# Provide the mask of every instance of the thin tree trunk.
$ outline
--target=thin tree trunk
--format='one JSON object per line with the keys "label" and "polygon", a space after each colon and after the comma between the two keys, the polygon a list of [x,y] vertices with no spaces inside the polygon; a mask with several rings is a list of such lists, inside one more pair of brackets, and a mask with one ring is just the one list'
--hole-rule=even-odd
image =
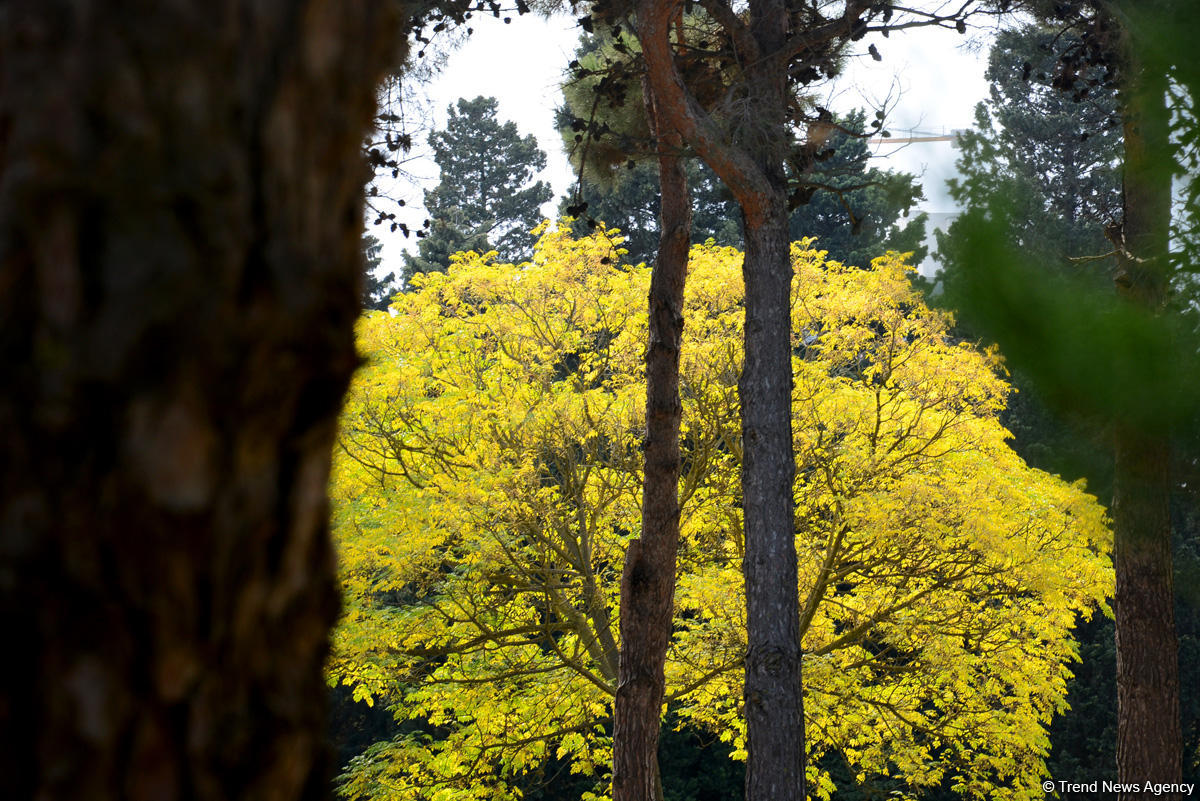
{"label": "thin tree trunk", "polygon": [[672,626],[679,523],[680,426],[682,409],[679,391],[679,365],[691,214],[680,136],[661,124],[649,86],[644,88],[650,125],[657,135],[661,201],[659,253],[653,267],[649,297],[649,340],[646,356],[647,395],[642,514],[642,534],[627,550],[621,586],[620,623],[621,641],[619,679],[614,711],[613,801],[661,801],[663,793],[657,755],[661,711],[664,695],[664,664]]}
{"label": "thin tree trunk", "polygon": [[169,3],[8,0],[0,13],[0,495],[0,612],[10,656],[0,712],[6,746],[0,758],[6,797],[17,799],[250,801],[324,798],[328,792],[322,665],[339,602],[327,526],[325,488],[339,402],[356,362],[352,329],[359,307],[364,133],[374,113],[376,80],[395,59],[396,5],[366,0],[181,0]]}
{"label": "thin tree trunk", "polygon": [[746,243],[743,271],[746,287],[745,365],[739,385],[744,443],[742,477],[748,641],[745,687],[745,712],[748,746],[746,801],[802,801],[805,796],[805,762],[799,612],[793,502],[794,457],[792,452],[790,290],[792,274],[788,245],[786,161],[789,149],[789,71],[808,58],[820,63],[852,37],[871,7],[865,0],[848,0],[838,16],[792,31],[793,18],[783,0],[750,0],[747,7],[715,0],[704,5],[728,34],[741,74],[719,126],[690,91],[674,60],[669,41],[669,23],[679,7],[678,3],[638,0],[638,37],[665,129],[676,130],[719,176],[742,208]]}
{"label": "thin tree trunk", "polygon": [[[794,524],[794,460],[792,430],[792,370],[790,294],[793,271],[790,258],[786,176],[783,170],[789,147],[787,120],[788,90],[786,73],[749,66],[747,86],[755,104],[738,123],[747,130],[740,138],[769,188],[757,197],[760,213],[744,215],[746,249],[743,267],[746,294],[745,363],[739,385],[743,438],[742,486],[745,534],[744,572],[746,587],[748,642],[744,687],[748,754],[745,797],[747,801],[805,801],[805,754],[797,566]],[[788,37],[788,12],[782,0],[758,0],[750,5],[750,32],[762,54],[782,51]]]}
{"label": "thin tree trunk", "polygon": [[[1177,638],[1175,633],[1170,514],[1169,433],[1141,430],[1120,421],[1116,427],[1113,501],[1118,727],[1117,759],[1118,779],[1123,783],[1178,783],[1182,779],[1182,738],[1180,725]],[[1123,247],[1118,258],[1118,293],[1154,314],[1163,311],[1169,274],[1167,262],[1171,179],[1164,75],[1140,63],[1127,44],[1125,84],[1122,93],[1125,141]],[[1123,793],[1121,799],[1143,797],[1133,793]]]}
{"label": "thin tree trunk", "polygon": [[746,801],[802,801],[805,797],[805,760],[797,570],[793,520],[794,455],[792,449],[791,408],[790,286],[792,277],[785,202],[781,196],[772,203],[772,214],[758,225],[746,220],[746,251],[743,271],[746,290],[745,363],[739,384],[743,438],[742,488],[746,539],[744,565],[747,606],[748,646],[745,671],[745,715],[749,756],[746,779]]}

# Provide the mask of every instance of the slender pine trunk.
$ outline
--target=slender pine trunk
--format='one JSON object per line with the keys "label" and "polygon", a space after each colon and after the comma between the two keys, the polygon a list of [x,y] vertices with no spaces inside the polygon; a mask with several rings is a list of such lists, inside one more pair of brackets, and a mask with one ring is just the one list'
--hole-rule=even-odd
{"label": "slender pine trunk", "polygon": [[672,626],[679,523],[680,426],[682,409],[679,391],[679,364],[683,325],[683,307],[690,233],[691,211],[679,136],[665,128],[656,111],[651,90],[646,86],[647,113],[658,142],[661,198],[659,254],[653,266],[649,299],[649,339],[646,355],[647,401],[641,536],[627,550],[621,586],[619,681],[614,710],[614,801],[661,801],[663,795],[657,753],[664,688],[665,657]]}
{"label": "slender pine trunk", "polygon": [[[784,166],[789,149],[787,76],[784,71],[748,66],[747,89],[755,103],[738,123],[744,132],[735,134],[765,180],[766,188],[741,206],[758,210],[744,215],[746,249],[743,267],[746,300],[745,363],[739,385],[743,438],[742,484],[745,540],[744,574],[747,605],[748,649],[745,668],[745,714],[747,737],[746,801],[805,801],[805,743],[793,486],[795,470],[792,431],[792,375],[790,296],[792,277],[788,230],[787,183]],[[773,54],[786,46],[789,15],[782,0],[756,0],[750,4],[750,30],[761,54]]]}
{"label": "slender pine trunk", "polygon": [[747,219],[744,273],[746,289],[745,363],[739,385],[742,415],[743,449],[742,485],[746,539],[744,565],[747,605],[748,645],[745,670],[745,715],[749,754],[746,779],[746,801],[803,801],[805,758],[796,552],[793,525],[794,456],[792,451],[790,309],[791,270],[785,200],[781,196],[770,204],[770,215],[758,225]]}

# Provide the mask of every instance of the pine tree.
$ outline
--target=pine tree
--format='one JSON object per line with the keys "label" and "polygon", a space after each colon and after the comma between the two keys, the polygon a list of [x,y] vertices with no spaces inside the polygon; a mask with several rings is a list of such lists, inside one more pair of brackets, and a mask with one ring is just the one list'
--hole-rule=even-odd
{"label": "pine tree", "polygon": [[[1004,220],[1006,239],[1045,272],[1086,278],[1096,289],[1107,292],[1109,261],[1074,262],[1070,259],[1098,255],[1113,249],[1104,236],[1104,225],[1120,218],[1121,192],[1119,172],[1123,149],[1114,88],[1100,84],[1078,100],[1054,87],[1060,55],[1080,42],[1077,36],[1035,24],[1000,32],[990,52],[986,76],[990,83],[988,99],[976,105],[976,126],[959,137],[958,178],[949,181],[949,193],[960,206],[986,210],[993,219]],[[1051,414],[1039,390],[1019,368],[1013,375],[1018,392],[1004,422],[1015,435],[1014,449],[1037,467],[1073,477],[1086,476],[1093,491],[1106,498],[1111,485],[1112,466],[1101,434],[1092,427]],[[938,232],[938,259],[944,267],[937,280],[946,291],[941,300],[956,304],[964,271],[972,266],[962,247],[962,233],[971,223],[962,217],[945,232]],[[959,310],[958,332],[969,340],[978,336],[972,314]],[[1094,70],[1087,80],[1101,77],[1102,70]]]}
{"label": "pine tree", "polygon": [[866,114],[860,108],[837,120],[825,145],[826,158],[815,163],[807,179],[813,183],[815,190],[807,203],[799,205],[789,216],[789,229],[792,240],[813,236],[817,237],[816,248],[828,251],[829,258],[846,264],[865,267],[886,251],[913,252],[912,263],[920,263],[927,253],[924,245],[926,215],[920,214],[901,224],[901,219],[906,218],[915,202],[923,198],[923,191],[912,174],[867,166],[870,154],[866,139]]}
{"label": "pine tree", "polygon": [[[972,315],[997,338],[1014,364],[1024,364],[1038,385],[1064,407],[1101,417],[1111,426],[1114,449],[1112,505],[1116,575],[1116,617],[1117,775],[1120,782],[1176,782],[1193,759],[1184,752],[1179,716],[1180,691],[1172,582],[1171,453],[1176,427],[1191,429],[1198,389],[1195,344],[1172,307],[1171,291],[1182,284],[1173,269],[1184,259],[1171,252],[1172,174],[1183,177],[1181,194],[1190,195],[1195,184],[1176,148],[1197,129],[1187,94],[1196,97],[1200,74],[1190,67],[1193,38],[1178,35],[1199,21],[1189,3],[1055,3],[1051,20],[1058,31],[1077,30],[1079,44],[1060,53],[1051,85],[1077,104],[1098,91],[1115,98],[1124,147],[1123,182],[1114,214],[1105,219],[1104,233],[1115,261],[1116,296],[1055,275],[1054,259],[1036,258],[1063,248],[1044,247],[1032,258],[1013,246],[1013,235],[1037,228],[1020,222],[1028,213],[1016,202],[996,199],[971,213],[960,228],[964,238],[953,241],[965,268],[957,278]],[[1067,163],[1069,153],[1054,153],[1067,190],[1088,165]],[[1049,207],[1035,210],[1050,218],[1064,216]],[[1019,72],[1027,79],[1035,69],[1026,61]],[[1038,238],[1051,238],[1054,230],[1045,228]]]}
{"label": "pine tree", "polygon": [[[831,259],[863,267],[888,250],[914,253],[914,264],[924,259],[925,215],[918,215],[904,221],[913,204],[924,196],[913,175],[868,166],[869,150],[865,140],[865,113],[858,109],[839,121],[840,127],[827,142],[830,157],[817,165],[808,180],[821,185],[807,203],[796,208],[789,217],[790,238],[817,237],[817,247],[828,252]],[[611,186],[585,176],[580,199],[587,203],[586,216],[622,230],[631,262],[652,261],[657,250],[659,191],[657,169],[652,161],[638,161],[630,168],[613,174]],[[721,245],[742,246],[740,209],[711,169],[693,158],[686,163],[693,206],[692,243],[701,243],[711,238]],[[576,202],[572,194],[560,199],[560,213]],[[576,222],[576,233],[583,236],[588,230],[585,220]]]}
{"label": "pine tree", "polygon": [[[659,182],[652,149],[633,112],[640,112],[638,99],[629,94],[642,91],[640,82],[627,81],[625,95],[601,85],[603,72],[614,74],[628,59],[632,42],[616,50],[616,39],[601,32],[582,35],[576,53],[579,75],[563,87],[564,104],[559,110],[559,128],[575,168],[584,163],[582,185],[560,200],[560,213],[566,214],[581,201],[586,205],[586,217],[576,222],[575,233],[582,236],[589,231],[588,218],[622,230],[631,262],[653,261],[658,243]],[[812,184],[808,199],[789,214],[789,230],[792,238],[817,237],[817,246],[839,262],[865,266],[888,250],[913,251],[915,263],[924,259],[925,218],[918,216],[901,226],[899,221],[923,195],[913,175],[868,167],[866,112],[856,110],[823,129],[832,133],[821,145],[824,154],[791,176],[797,185]],[[686,159],[687,180],[692,206],[691,242],[700,244],[710,238],[722,245],[743,246],[741,208],[710,167],[696,157]]]}
{"label": "pine tree", "polygon": [[[1079,46],[1078,36],[1035,25],[1000,32],[991,51],[986,76],[991,83],[988,99],[976,106],[976,127],[960,137],[961,156],[956,164],[962,177],[949,182],[950,194],[959,205],[970,207],[992,206],[997,199],[1008,206],[1004,215],[1012,244],[1048,267],[1069,268],[1070,258],[1099,255],[1112,249],[1105,239],[1104,226],[1121,218],[1120,164],[1123,147],[1115,90],[1102,84],[1103,69],[1094,67],[1083,79],[1098,82],[1079,98],[1055,88],[1060,55]],[[944,264],[943,282],[952,288],[963,258],[956,245],[959,230],[953,225],[938,237],[938,258]],[[1104,278],[1101,269],[1092,270],[1099,280]]]}
{"label": "pine tree", "polygon": [[[611,186],[585,177],[579,199],[587,204],[585,214],[574,223],[574,232],[581,237],[590,231],[589,220],[602,221],[607,227],[619,229],[625,240],[622,246],[628,251],[628,259],[631,263],[650,262],[654,260],[659,246],[659,214],[660,207],[659,170],[655,160],[635,161],[632,167],[616,175]],[[691,243],[702,243],[710,238],[720,245],[741,246],[740,211],[711,170],[698,160],[690,159],[684,162],[692,204]],[[570,207],[577,202],[572,191],[559,200],[559,214],[567,214]]]}
{"label": "pine tree", "polygon": [[385,311],[388,307],[392,296],[396,290],[394,272],[381,277],[377,275],[382,264],[382,244],[372,235],[364,234],[362,241],[364,268],[363,301],[363,310]]}
{"label": "pine tree", "polygon": [[529,257],[534,239],[528,232],[539,222],[539,207],[552,197],[550,187],[542,181],[531,183],[535,174],[546,166],[546,157],[532,135],[521,137],[514,123],[497,120],[497,99],[479,96],[473,100],[462,99],[449,108],[446,129],[434,132],[428,140],[442,174],[440,184],[425,193],[425,206],[430,216],[429,235],[420,241],[417,256],[406,256],[404,274],[406,285],[414,274],[444,270],[451,254],[464,250],[497,250],[499,260],[513,262]]}

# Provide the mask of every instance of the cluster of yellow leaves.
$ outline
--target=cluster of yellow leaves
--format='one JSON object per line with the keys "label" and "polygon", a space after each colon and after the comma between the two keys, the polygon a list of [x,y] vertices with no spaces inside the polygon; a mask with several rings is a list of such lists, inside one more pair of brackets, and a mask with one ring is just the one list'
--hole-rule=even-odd
{"label": "cluster of yellow leaves", "polygon": [[[337,631],[330,678],[353,687],[357,699],[383,699],[414,732],[375,746],[352,765],[342,789],[351,799],[506,799],[553,758],[596,778],[602,796],[611,753],[605,727],[616,682],[618,585],[625,543],[638,534],[648,268],[621,266],[611,232],[579,240],[551,230],[543,234],[532,262],[514,267],[468,253],[359,325],[360,347],[369,361],[356,378],[346,407],[331,490],[348,610]],[[1027,467],[1009,449],[997,417],[1008,391],[993,356],[948,340],[948,320],[912,293],[901,258],[891,253],[867,269],[842,266],[802,242],[793,248],[796,498],[809,762],[834,749],[861,775],[898,776],[913,789],[950,780],[968,796],[1039,799],[1048,720],[1062,707],[1075,619],[1103,606],[1112,583],[1103,510],[1081,488]],[[682,533],[676,627],[667,664],[668,704],[684,722],[714,731],[743,753],[740,670],[745,644],[738,475],[741,453],[736,386],[741,360],[741,255],[733,249],[701,246],[691,256],[681,375],[683,419]],[[813,767],[812,788],[827,799],[835,787]]]}

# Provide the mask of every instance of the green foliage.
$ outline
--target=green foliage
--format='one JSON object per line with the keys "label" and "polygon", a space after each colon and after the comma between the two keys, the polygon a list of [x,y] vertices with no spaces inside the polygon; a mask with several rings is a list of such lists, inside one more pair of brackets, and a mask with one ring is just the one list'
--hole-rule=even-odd
{"label": "green foliage", "polygon": [[1110,619],[1094,619],[1083,623],[1077,628],[1076,635],[1080,642],[1080,664],[1075,668],[1068,695],[1069,708],[1050,725],[1052,748],[1047,762],[1052,778],[1078,782],[1077,776],[1111,776],[1116,762],[1117,725],[1116,694],[1116,658],[1114,624]]}
{"label": "green foliage", "polygon": [[392,295],[397,291],[394,272],[382,277],[378,275],[382,262],[381,253],[383,245],[373,236],[365,233],[362,241],[364,268],[363,309],[368,310],[384,311],[389,306]]}
{"label": "green foliage", "polygon": [[546,159],[533,136],[519,136],[515,123],[497,121],[497,100],[478,96],[473,100],[462,99],[448,109],[447,127],[430,135],[429,142],[441,172],[441,181],[433,190],[425,191],[425,206],[430,216],[429,234],[419,242],[417,256],[406,256],[404,271],[406,287],[415,274],[445,270],[452,254],[465,249],[496,250],[501,259],[516,260],[529,256],[534,239],[529,232],[540,220],[540,206],[552,197],[550,188],[543,182],[530,183],[537,171],[545,167]]}
{"label": "green foliage", "polygon": [[[1080,645],[1080,662],[1069,685],[1068,698],[1069,708],[1051,724],[1050,736],[1052,747],[1046,764],[1053,778],[1076,782],[1074,777],[1111,775],[1116,759],[1117,724],[1116,695],[1116,656],[1113,622],[1107,619],[1094,619],[1080,625],[1076,632]],[[1175,619],[1179,650],[1181,720],[1183,736],[1183,782],[1200,782],[1200,596],[1200,561],[1197,557],[1197,547],[1200,543],[1200,502],[1195,493],[1177,485],[1173,492],[1175,585],[1177,592]],[[1084,801],[1092,796],[1081,794],[1073,797]]]}
{"label": "green foliage", "polygon": [[1052,405],[1104,420],[1118,420],[1148,432],[1167,433],[1178,426],[1191,426],[1200,398],[1200,340],[1181,317],[1154,313],[1109,292],[1098,291],[1089,279],[1048,273],[1037,262],[1031,264],[1009,238],[1013,213],[994,200],[989,211],[972,210],[959,218],[955,234],[963,266],[948,293],[948,302],[961,309],[988,339],[999,342],[1004,353],[1025,371]]}
{"label": "green foliage", "polygon": [[1165,70],[1170,77],[1168,102],[1171,112],[1172,165],[1176,201],[1172,222],[1172,268],[1176,277],[1177,302],[1174,309],[1191,311],[1195,323],[1196,302],[1200,295],[1200,215],[1200,110],[1200,62],[1195,53],[1196,34],[1200,29],[1200,4],[1178,0],[1146,0],[1132,8],[1132,17],[1143,33],[1141,39],[1148,62]]}
{"label": "green foliage", "polygon": [[[830,259],[847,264],[868,264],[876,254],[891,250],[914,253],[913,260],[919,262],[927,255],[924,247],[925,215],[917,215],[901,226],[902,218],[923,195],[913,175],[868,166],[869,153],[865,138],[865,113],[857,110],[838,122],[846,131],[834,130],[825,146],[831,152],[805,179],[818,187],[808,202],[794,209],[788,227],[793,238],[814,237]],[[626,168],[608,173],[603,181],[589,181],[586,172],[581,198],[587,205],[587,216],[619,229],[628,237],[625,246],[633,263],[652,261],[657,253],[659,204],[657,164],[655,160],[635,160]],[[696,159],[688,162],[688,181],[693,203],[692,242],[701,243],[711,239],[720,245],[740,246],[742,240],[740,209],[711,170]],[[577,202],[573,195],[560,200],[560,213]],[[584,221],[576,221],[574,230],[579,236],[588,232]]]}
{"label": "green foliage", "polygon": [[[657,161],[635,161],[632,167],[612,174],[610,185],[584,180],[581,197],[587,204],[586,217],[575,220],[572,229],[579,237],[589,233],[588,219],[598,220],[621,231],[625,239],[623,246],[631,263],[651,263],[657,255],[659,235],[660,192]],[[710,169],[699,160],[689,160],[685,167],[692,198],[692,218],[691,241],[697,245],[711,239],[717,244],[736,246],[742,241],[739,208]],[[560,212],[564,213],[576,202],[572,194],[560,200]]]}
{"label": "green foliage", "polygon": [[[647,124],[643,94],[644,64],[640,42],[619,15],[606,17],[600,26],[586,25],[569,70],[569,77],[562,87],[564,103],[559,110],[559,127],[572,165],[591,183],[606,188],[620,178],[620,172],[630,161],[653,160],[657,146]],[[679,17],[674,31],[681,41],[676,60],[682,78],[703,108],[716,118],[728,117],[728,109],[721,109],[726,77],[722,72],[731,66],[718,44],[724,37],[718,25],[700,8],[687,7]]]}
{"label": "green foliage", "polygon": [[[578,240],[561,231],[544,235],[531,262],[513,267],[473,253],[456,257],[448,272],[419,277],[391,315],[371,314],[360,324],[360,347],[368,359],[347,400],[331,489],[347,604],[330,665],[330,679],[424,727],[373,747],[351,764],[341,789],[349,799],[512,799],[526,780],[557,759],[592,782],[587,798],[606,795],[611,751],[607,723],[616,680],[618,582],[625,544],[638,533],[648,268],[622,266],[610,232]],[[1008,448],[997,418],[1007,391],[991,357],[949,340],[947,316],[927,308],[908,286],[909,269],[892,253],[865,269],[843,266],[802,244],[793,249],[795,495],[812,787],[828,798],[835,785],[820,769],[825,754],[839,753],[858,782],[874,776],[902,776],[905,794],[948,784],[969,797],[1039,799],[1048,720],[1060,709],[1075,646],[1067,635],[1076,619],[1103,605],[1112,583],[1103,510],[1082,489],[1025,466]],[[745,635],[741,522],[737,494],[741,447],[737,391],[742,339],[741,253],[703,245],[692,251],[681,372],[684,465],[676,621],[667,662],[667,709],[680,723],[721,740],[737,760],[746,756],[741,705]]]}
{"label": "green foliage", "polygon": [[[986,74],[991,84],[987,100],[976,107],[976,128],[960,137],[959,178],[948,182],[954,200],[990,220],[1002,220],[1003,235],[1012,251],[1021,253],[1021,263],[1034,266],[1025,278],[1038,281],[1044,274],[1072,282],[1074,287],[1109,291],[1111,259],[1072,262],[1070,258],[1096,256],[1113,249],[1103,233],[1106,223],[1120,219],[1120,164],[1122,145],[1114,89],[1103,83],[1088,87],[1087,96],[1078,100],[1057,88],[1060,55],[1079,44],[1078,36],[1035,25],[1000,32],[992,48]],[[1034,466],[1067,476],[1087,476],[1093,489],[1104,498],[1111,480],[1112,455],[1095,424],[1054,414],[1046,406],[1046,394],[1022,365],[1013,368],[1013,381],[1019,391],[1003,419],[1015,436],[1013,447]],[[938,301],[952,306],[960,300],[964,272],[972,267],[962,235],[975,217],[957,220],[946,232],[938,232],[939,259],[944,267],[937,279],[945,291]],[[970,308],[960,308],[957,323],[959,334],[974,339],[982,334]],[[1103,69],[1090,66],[1081,76],[1086,83],[1103,78]]]}
{"label": "green foliage", "polygon": [[465,251],[487,252],[491,250],[486,233],[479,227],[472,227],[462,214],[452,210],[447,217],[431,219],[424,236],[418,240],[417,254],[405,253],[403,271],[405,287],[411,287],[415,276],[432,272],[444,271],[450,263],[454,254]]}
{"label": "green foliage", "polygon": [[713,734],[702,732],[673,716],[664,721],[660,737],[659,760],[663,779],[664,801],[740,801],[743,797],[745,778],[744,763],[732,758],[732,747]]}
{"label": "green foliage", "polygon": [[609,187],[626,163],[650,159],[654,150],[644,108],[641,75],[644,68],[637,38],[623,33],[613,36],[609,30],[604,33],[582,33],[570,69],[570,77],[562,86],[564,104],[558,108],[558,124],[569,159],[576,172],[582,171],[588,183]]}
{"label": "green foliage", "polygon": [[[560,200],[559,213],[578,218],[573,231],[582,236],[589,232],[587,217],[623,231],[631,262],[652,262],[658,247],[659,195],[657,164],[646,121],[640,76],[643,68],[638,40],[601,30],[581,36],[571,79],[563,85],[564,104],[559,111],[559,128],[574,167],[582,173],[582,185]],[[789,176],[797,186],[808,184],[815,190],[790,216],[789,231],[793,239],[814,236],[830,258],[848,264],[868,264],[874,256],[886,251],[913,252],[917,263],[925,258],[923,214],[901,226],[898,222],[923,195],[913,175],[868,167],[865,112],[858,110],[822,129],[831,132],[825,141],[810,144],[813,151],[823,153],[804,173]],[[692,242],[741,246],[741,209],[712,171],[697,158],[687,164],[689,190],[693,205]],[[687,82],[702,104],[715,101],[725,80],[708,60],[712,43],[722,38],[707,15],[687,14],[680,21],[690,47],[680,48],[680,66]],[[586,219],[577,207],[586,203]]]}
{"label": "green foliage", "polygon": [[857,109],[844,118],[836,119],[830,137],[822,146],[829,156],[817,162],[810,174],[794,177],[799,183],[810,182],[816,189],[808,202],[797,207],[789,218],[789,232],[793,239],[816,237],[818,248],[828,251],[828,258],[847,264],[868,265],[877,254],[890,250],[902,253],[913,253],[912,261],[919,264],[927,254],[923,244],[926,216],[921,213],[902,225],[901,218],[907,217],[915,202],[923,198],[923,192],[913,175],[868,166],[870,155],[866,139],[866,113]]}
{"label": "green foliage", "polygon": [[[1196,497],[1187,487],[1195,485],[1194,409],[1200,397],[1195,376],[1200,338],[1189,315],[1188,256],[1195,216],[1188,202],[1178,205],[1173,223],[1173,314],[1155,316],[1116,299],[1109,274],[1110,260],[1068,261],[1113,249],[1102,228],[1121,217],[1120,161],[1123,147],[1120,129],[1112,125],[1119,100],[1104,67],[1078,60],[1066,66],[1055,61],[1079,39],[1035,26],[1001,35],[992,54],[988,77],[994,82],[989,103],[977,110],[980,126],[963,140],[962,180],[951,187],[957,199],[973,208],[940,241],[949,301],[960,306],[968,332],[998,338],[1024,388],[1006,423],[1015,435],[1014,447],[1036,466],[1066,475],[1086,475],[1104,498],[1111,478],[1113,456],[1098,427],[1052,417],[1039,401],[1102,421],[1114,419],[1160,433],[1171,431],[1178,452],[1172,496],[1185,782],[1200,769],[1196,649],[1200,604],[1188,588],[1195,585]],[[1068,692],[1069,710],[1052,725],[1049,767],[1055,779],[1111,773],[1116,758],[1115,653],[1111,621],[1092,621],[1079,626],[1081,662]],[[1174,159],[1184,197],[1195,193],[1194,144],[1198,135],[1191,100],[1197,85],[1194,58],[1178,58],[1193,42],[1192,34],[1181,37],[1188,14],[1196,21],[1194,3],[1160,16],[1137,14],[1148,64],[1172,64],[1175,154],[1161,153],[1160,172]]]}
{"label": "green foliage", "polygon": [[[1085,98],[1077,100],[1055,87],[1059,55],[1078,44],[1078,38],[1034,25],[1000,32],[990,53],[986,76],[990,82],[989,99],[976,107],[976,127],[960,137],[959,178],[949,181],[950,194],[960,206],[985,210],[994,202],[1006,203],[1003,216],[1006,240],[1022,252],[1024,261],[1049,269],[1092,277],[1095,286],[1105,281],[1105,274],[1094,262],[1073,266],[1068,258],[1098,256],[1113,250],[1104,233],[1105,224],[1121,219],[1120,162],[1123,148],[1115,91],[1101,83],[1091,88]],[[938,238],[943,284],[952,289],[968,258],[959,247],[961,229],[968,223],[957,222]],[[1094,66],[1083,74],[1083,81],[1101,81],[1103,72]]]}
{"label": "green foliage", "polygon": [[[641,75],[644,68],[637,39],[624,34],[618,26],[615,36],[612,27],[581,35],[570,79],[563,85],[564,104],[558,110],[559,129],[573,167],[583,175],[582,183],[559,201],[559,214],[576,218],[572,229],[578,236],[588,235],[598,221],[621,231],[631,263],[651,262],[657,255],[660,199],[657,159],[646,120]],[[692,241],[697,244],[710,239],[721,245],[735,245],[741,242],[740,210],[713,172],[696,158],[685,165],[692,202]],[[711,26],[702,15],[687,14],[684,23],[693,39],[703,39]],[[576,208],[582,201],[586,210]]]}

